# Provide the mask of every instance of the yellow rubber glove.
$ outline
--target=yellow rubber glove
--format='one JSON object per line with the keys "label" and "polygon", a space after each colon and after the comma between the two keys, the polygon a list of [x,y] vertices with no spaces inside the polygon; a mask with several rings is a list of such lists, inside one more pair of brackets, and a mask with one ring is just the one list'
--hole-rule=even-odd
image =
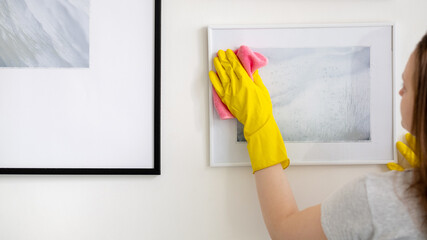
{"label": "yellow rubber glove", "polygon": [[289,158],[287,157],[286,150],[280,131],[273,116],[271,99],[267,89],[264,85],[257,71],[253,74],[253,81],[249,76],[232,50],[228,49],[225,53],[222,49],[218,53],[218,57],[214,57],[214,64],[217,74],[210,70],[209,75],[210,79],[216,91],[221,99],[231,112],[244,126],[244,134],[248,144],[247,146],[252,166],[253,172],[281,163],[284,170],[289,164]]}
{"label": "yellow rubber glove", "polygon": [[[415,137],[409,133],[406,133],[405,136],[408,145],[404,144],[403,142],[399,141],[395,144],[398,150],[403,156],[410,165],[413,169],[413,167],[418,167],[419,165],[419,160],[415,153],[415,149],[416,143]],[[400,165],[392,162],[387,164],[387,167],[391,170],[403,171],[406,169]]]}

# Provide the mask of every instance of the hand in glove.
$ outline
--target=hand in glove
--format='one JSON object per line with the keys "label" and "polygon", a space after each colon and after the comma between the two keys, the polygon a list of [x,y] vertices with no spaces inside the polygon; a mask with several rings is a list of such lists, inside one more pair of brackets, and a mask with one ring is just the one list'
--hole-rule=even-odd
{"label": "hand in glove", "polygon": [[210,79],[216,91],[223,102],[234,116],[244,125],[244,134],[248,143],[247,147],[251,161],[253,172],[281,163],[283,168],[288,167],[289,163],[284,143],[279,129],[273,117],[271,100],[267,89],[264,85],[257,71],[253,74],[253,81],[249,76],[232,50],[228,49],[226,52],[220,50],[214,60],[214,64],[217,74],[212,71],[209,72]]}
{"label": "hand in glove", "polygon": [[[405,136],[408,145],[407,145],[399,140],[396,144],[397,149],[403,156],[410,165],[411,167],[415,167],[419,166],[419,160],[415,153],[415,149],[416,143],[415,137],[409,133],[408,132]],[[387,167],[391,170],[392,170],[402,171],[406,169],[400,165],[392,162],[387,164]]]}

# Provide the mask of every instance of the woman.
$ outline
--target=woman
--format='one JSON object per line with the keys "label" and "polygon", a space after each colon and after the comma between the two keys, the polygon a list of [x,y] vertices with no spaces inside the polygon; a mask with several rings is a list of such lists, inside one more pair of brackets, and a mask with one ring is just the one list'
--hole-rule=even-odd
{"label": "woman", "polygon": [[231,112],[244,126],[244,133],[248,143],[248,149],[255,177],[259,199],[265,223],[272,239],[427,239],[427,46],[427,33],[419,43],[409,59],[403,75],[403,86],[399,93],[402,97],[401,104],[402,126],[417,137],[415,152],[419,159],[419,163],[414,169],[400,172],[394,171],[387,173],[367,175],[350,183],[327,199],[321,204],[299,211],[286,177],[282,170],[290,164],[283,141],[272,113],[272,106],[269,94],[258,73],[254,73],[252,81],[232,50],[219,51],[214,63],[217,74],[211,71],[209,76],[214,87],[221,99],[227,106]]}

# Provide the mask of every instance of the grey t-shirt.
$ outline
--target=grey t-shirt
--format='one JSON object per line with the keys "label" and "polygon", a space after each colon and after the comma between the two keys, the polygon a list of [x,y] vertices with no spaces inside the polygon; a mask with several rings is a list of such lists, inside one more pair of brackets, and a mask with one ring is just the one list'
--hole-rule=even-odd
{"label": "grey t-shirt", "polygon": [[422,210],[420,205],[412,192],[407,190],[412,180],[413,172],[409,170],[402,172],[398,172],[394,171],[385,173],[367,175],[350,183],[326,199],[321,206],[321,223],[325,234],[329,240],[362,239],[427,239],[427,235],[426,231],[422,226]]}

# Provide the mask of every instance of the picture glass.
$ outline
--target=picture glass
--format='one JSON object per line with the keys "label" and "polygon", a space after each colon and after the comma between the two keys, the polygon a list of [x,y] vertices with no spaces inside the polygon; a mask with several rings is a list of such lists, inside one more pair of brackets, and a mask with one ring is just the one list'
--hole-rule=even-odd
{"label": "picture glass", "polygon": [[[273,107],[273,113],[279,128],[283,130],[282,134],[284,141],[309,142],[341,142],[370,141],[370,48],[366,47],[352,46],[354,47],[328,48],[275,48],[253,49],[253,51],[260,53],[268,59],[269,63],[259,70],[261,77],[266,79],[265,85],[269,90]],[[237,133],[237,142],[245,141],[243,133],[243,125],[238,122]]]}
{"label": "picture glass", "polygon": [[0,18],[0,67],[42,67],[46,68],[56,67],[85,68],[89,67],[89,0],[2,0],[0,4],[1,13]]}

